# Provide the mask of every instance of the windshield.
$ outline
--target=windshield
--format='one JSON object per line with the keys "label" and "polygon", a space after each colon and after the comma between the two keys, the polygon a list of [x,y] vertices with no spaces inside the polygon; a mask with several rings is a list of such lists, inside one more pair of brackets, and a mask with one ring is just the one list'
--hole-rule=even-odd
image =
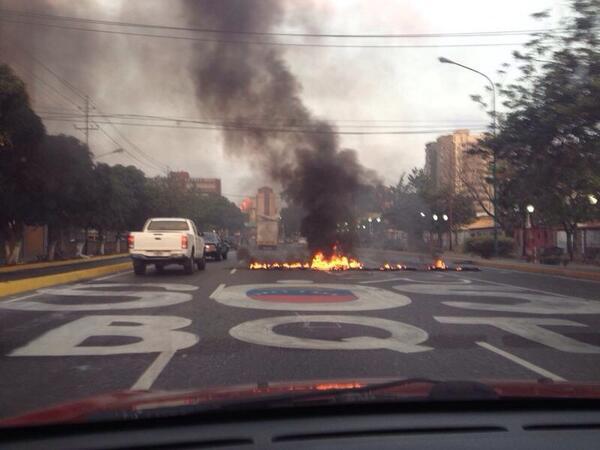
{"label": "windshield", "polygon": [[361,395],[340,395],[339,403],[377,400],[385,391],[368,392],[371,385],[393,383],[386,400],[405,401],[458,380],[484,386],[490,402],[518,386],[523,396],[590,394],[579,383],[600,383],[600,0],[471,1],[364,0],[0,0],[0,420],[67,403],[86,401],[66,408],[90,419],[97,395],[105,409],[132,408],[147,392],[177,393],[190,406],[227,399],[228,408],[249,397],[360,388]]}
{"label": "windshield", "polygon": [[189,230],[188,224],[184,221],[162,220],[153,220],[147,225],[147,230],[152,231],[185,231]]}
{"label": "windshield", "polygon": [[218,241],[218,237],[212,233],[208,232],[205,232],[203,236],[206,243],[217,243]]}

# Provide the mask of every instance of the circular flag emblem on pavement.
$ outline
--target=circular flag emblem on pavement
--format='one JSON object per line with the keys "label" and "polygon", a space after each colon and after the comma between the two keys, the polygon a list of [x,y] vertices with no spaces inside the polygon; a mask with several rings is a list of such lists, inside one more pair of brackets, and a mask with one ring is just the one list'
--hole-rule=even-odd
{"label": "circular flag emblem on pavement", "polygon": [[318,286],[270,286],[251,289],[246,292],[246,295],[252,299],[256,300],[274,302],[283,302],[316,303],[339,302],[346,302],[358,299],[351,290],[346,289],[322,287]]}

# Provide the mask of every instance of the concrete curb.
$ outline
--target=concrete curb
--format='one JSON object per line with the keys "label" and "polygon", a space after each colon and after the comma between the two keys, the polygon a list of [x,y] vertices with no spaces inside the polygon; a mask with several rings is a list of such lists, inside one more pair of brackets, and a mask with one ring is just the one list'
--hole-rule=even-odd
{"label": "concrete curb", "polygon": [[111,265],[106,265],[94,268],[71,271],[63,273],[27,278],[23,279],[0,282],[0,298],[20,293],[60,284],[70,283],[76,281],[94,278],[112,273],[131,269],[132,265],[130,261]]}

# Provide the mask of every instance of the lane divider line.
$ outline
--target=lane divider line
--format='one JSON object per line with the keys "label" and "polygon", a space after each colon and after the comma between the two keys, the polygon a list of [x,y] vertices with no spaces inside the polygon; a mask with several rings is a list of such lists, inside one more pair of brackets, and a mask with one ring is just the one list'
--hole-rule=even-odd
{"label": "lane divider line", "polygon": [[567,381],[566,379],[559,376],[521,358],[496,347],[486,342],[478,341],[476,344],[505,358],[510,360],[515,363],[536,373],[550,379],[554,381]]}
{"label": "lane divider line", "polygon": [[235,274],[237,270],[238,269],[235,268],[231,269],[230,274]]}
{"label": "lane divider line", "polygon": [[167,351],[159,354],[158,356],[150,365],[131,388],[131,390],[149,390],[158,377],[173,357],[176,351]]}
{"label": "lane divider line", "polygon": [[209,298],[214,299],[222,289],[223,289],[227,286],[224,284],[219,284],[217,288],[213,291],[209,297]]}

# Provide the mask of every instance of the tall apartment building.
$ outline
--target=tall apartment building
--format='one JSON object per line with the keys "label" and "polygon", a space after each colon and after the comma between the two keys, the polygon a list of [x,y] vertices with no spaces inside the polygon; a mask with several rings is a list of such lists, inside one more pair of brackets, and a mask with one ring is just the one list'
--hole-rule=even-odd
{"label": "tall apartment building", "polygon": [[477,216],[486,216],[485,209],[491,210],[490,192],[491,186],[485,181],[489,174],[488,163],[487,159],[480,155],[470,153],[469,151],[482,135],[472,134],[466,129],[459,129],[452,134],[438,137],[435,142],[426,143],[426,154],[425,173],[429,176],[437,190],[448,190],[453,193],[463,192],[474,197],[474,206]]}

